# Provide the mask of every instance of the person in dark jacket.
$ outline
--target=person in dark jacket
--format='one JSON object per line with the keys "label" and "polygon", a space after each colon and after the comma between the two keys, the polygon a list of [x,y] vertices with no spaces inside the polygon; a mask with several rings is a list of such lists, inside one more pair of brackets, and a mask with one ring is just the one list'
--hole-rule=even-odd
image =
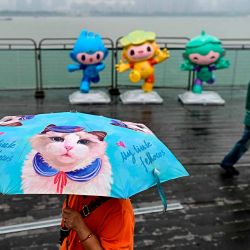
{"label": "person in dark jacket", "polygon": [[225,170],[227,175],[230,177],[234,176],[239,175],[239,172],[234,166],[242,156],[249,148],[250,144],[250,81],[248,84],[248,88],[246,100],[246,108],[244,121],[244,125],[245,125],[243,133],[240,140],[236,142],[236,143],[233,147],[224,158],[220,164],[221,167]]}

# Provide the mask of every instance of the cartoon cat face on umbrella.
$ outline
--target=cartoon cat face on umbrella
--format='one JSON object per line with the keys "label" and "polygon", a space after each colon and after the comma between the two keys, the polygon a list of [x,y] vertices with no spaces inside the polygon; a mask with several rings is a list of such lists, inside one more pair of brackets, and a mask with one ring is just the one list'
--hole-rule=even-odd
{"label": "cartoon cat face on umbrella", "polygon": [[30,139],[32,147],[32,151],[28,155],[22,171],[22,184],[24,193],[35,193],[40,191],[42,187],[46,189],[48,193],[58,193],[77,192],[84,189],[86,193],[95,193],[102,185],[103,195],[108,195],[110,191],[112,181],[111,172],[111,167],[108,158],[105,154],[106,144],[104,140],[106,133],[101,131],[97,131],[85,132],[82,127],[70,126],[61,126],[49,125],[44,131],[39,134],[35,135]]}

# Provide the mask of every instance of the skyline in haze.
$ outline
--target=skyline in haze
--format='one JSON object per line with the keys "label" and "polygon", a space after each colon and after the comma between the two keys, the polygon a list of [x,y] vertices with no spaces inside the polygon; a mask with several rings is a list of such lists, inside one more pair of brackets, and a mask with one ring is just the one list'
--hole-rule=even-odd
{"label": "skyline in haze", "polygon": [[2,12],[6,11],[13,12],[58,12],[67,15],[74,15],[103,14],[103,15],[112,13],[137,15],[148,15],[156,13],[160,13],[170,15],[181,14],[185,15],[198,14],[207,14],[205,13],[216,14],[220,13],[229,14],[239,14],[250,15],[250,4],[249,0],[189,0],[145,0],[0,0],[0,11]]}

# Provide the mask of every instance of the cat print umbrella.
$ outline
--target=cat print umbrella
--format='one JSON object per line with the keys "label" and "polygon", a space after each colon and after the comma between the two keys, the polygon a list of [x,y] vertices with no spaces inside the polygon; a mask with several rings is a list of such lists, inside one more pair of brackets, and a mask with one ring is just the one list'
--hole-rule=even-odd
{"label": "cat print umbrella", "polygon": [[7,194],[72,194],[104,196],[122,198],[127,198],[150,187],[158,184],[160,194],[163,195],[159,184],[165,181],[188,175],[185,169],[170,151],[145,125],[122,121],[105,117],[75,112],[54,113],[34,115],[12,116],[4,117],[0,122],[0,193]]}

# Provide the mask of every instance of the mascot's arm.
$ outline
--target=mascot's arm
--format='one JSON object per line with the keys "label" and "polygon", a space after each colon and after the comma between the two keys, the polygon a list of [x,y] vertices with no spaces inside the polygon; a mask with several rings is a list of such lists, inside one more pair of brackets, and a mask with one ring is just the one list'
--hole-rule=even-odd
{"label": "mascot's arm", "polygon": [[170,53],[169,52],[166,48],[162,50],[158,49],[156,51],[156,57],[153,59],[157,62],[155,63],[159,63],[169,58],[170,57]]}
{"label": "mascot's arm", "polygon": [[73,72],[81,69],[81,67],[82,66],[78,65],[71,64],[67,66],[67,68],[69,72]]}
{"label": "mascot's arm", "polygon": [[103,70],[104,70],[105,66],[103,63],[100,63],[100,64],[96,66],[96,70],[99,72]]}
{"label": "mascot's arm", "polygon": [[125,71],[129,69],[130,69],[130,64],[128,63],[124,63],[121,59],[118,65],[117,63],[115,66],[116,70],[120,73]]}
{"label": "mascot's arm", "polygon": [[185,61],[182,65],[181,63],[180,69],[183,71],[191,71],[195,70],[195,69],[194,65],[190,64],[188,61]]}
{"label": "mascot's arm", "polygon": [[228,68],[230,65],[229,61],[223,58],[222,57],[216,65],[215,64],[216,68],[217,69],[221,69]]}

